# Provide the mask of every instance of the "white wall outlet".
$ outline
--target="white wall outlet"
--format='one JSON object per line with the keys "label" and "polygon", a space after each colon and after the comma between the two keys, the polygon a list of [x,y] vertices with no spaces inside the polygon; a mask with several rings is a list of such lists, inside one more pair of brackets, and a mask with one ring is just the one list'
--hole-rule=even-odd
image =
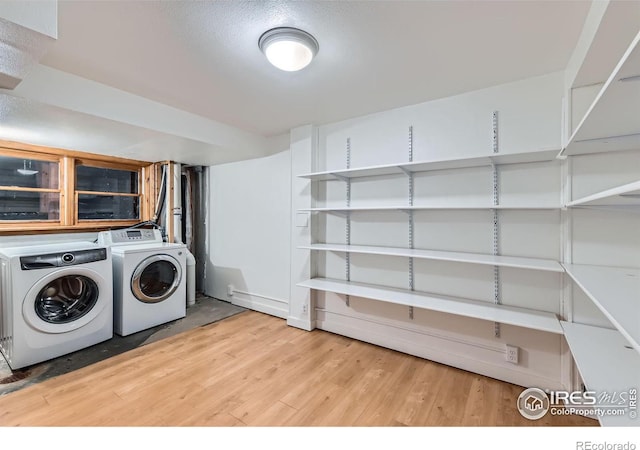
{"label": "white wall outlet", "polygon": [[306,302],[304,305],[303,303],[302,310],[302,314],[305,315],[306,315],[308,310]]}
{"label": "white wall outlet", "polygon": [[515,346],[509,345],[507,343],[506,348],[506,361],[507,361],[514,364],[518,364],[519,348]]}
{"label": "white wall outlet", "polygon": [[231,284],[230,283],[227,287],[227,295],[230,297],[234,295],[234,286]]}

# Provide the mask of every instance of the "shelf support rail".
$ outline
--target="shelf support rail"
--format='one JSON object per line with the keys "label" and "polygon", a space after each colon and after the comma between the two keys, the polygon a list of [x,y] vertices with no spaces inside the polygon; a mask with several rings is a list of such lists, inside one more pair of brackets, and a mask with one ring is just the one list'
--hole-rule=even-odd
{"label": "shelf support rail", "polygon": [[[409,242],[409,248],[414,250],[414,212],[411,208],[408,212],[409,218],[409,234],[408,238]],[[414,206],[414,173],[405,171],[408,175],[408,196],[409,206]],[[409,289],[414,292],[414,257],[409,257]],[[409,163],[413,162],[413,126],[409,126],[408,149],[409,153],[408,157]],[[414,317],[414,310],[411,305],[409,308],[409,317],[412,321]]]}
{"label": "shelf support rail", "polygon": [[[499,217],[497,209],[493,209],[493,254],[497,256],[500,254],[499,243]],[[499,150],[498,129],[498,111],[493,111],[492,116],[492,145],[494,154],[498,154]],[[499,206],[499,175],[497,166],[492,160],[493,182],[493,206]],[[494,266],[494,302],[497,306],[501,304],[500,285],[500,270],[499,266]],[[494,322],[494,336],[500,339],[501,331],[500,322]]]}
{"label": "shelf support rail", "polygon": [[[345,230],[346,245],[349,246],[351,243],[351,216],[350,211],[347,211],[345,217],[346,221]],[[346,205],[348,209],[351,205],[351,179],[347,177],[343,177],[346,184]],[[346,168],[350,170],[351,160],[351,145],[350,138],[347,138],[346,145]],[[350,281],[350,252],[347,252],[345,256],[345,264],[346,262],[345,273],[346,281]],[[348,308],[350,305],[350,296],[346,294],[345,299]]]}

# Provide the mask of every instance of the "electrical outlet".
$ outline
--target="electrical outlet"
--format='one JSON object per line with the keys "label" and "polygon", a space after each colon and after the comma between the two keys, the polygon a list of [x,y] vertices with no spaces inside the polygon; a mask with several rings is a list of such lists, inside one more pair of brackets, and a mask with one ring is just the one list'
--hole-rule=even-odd
{"label": "electrical outlet", "polygon": [[305,316],[307,313],[307,304],[305,303],[302,308],[302,312]]}
{"label": "electrical outlet", "polygon": [[507,343],[506,348],[506,361],[507,361],[514,364],[518,364],[518,360],[519,348],[515,346],[509,345]]}
{"label": "electrical outlet", "polygon": [[234,286],[231,284],[230,283],[227,287],[227,295],[230,297],[234,295]]}

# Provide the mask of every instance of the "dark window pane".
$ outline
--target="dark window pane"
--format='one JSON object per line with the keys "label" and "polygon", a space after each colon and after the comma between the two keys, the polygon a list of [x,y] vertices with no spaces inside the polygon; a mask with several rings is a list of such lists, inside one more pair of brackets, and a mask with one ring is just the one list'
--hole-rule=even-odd
{"label": "dark window pane", "polygon": [[0,220],[59,220],[59,193],[49,193],[18,191],[0,191]]}
{"label": "dark window pane", "polygon": [[92,194],[78,194],[78,218],[81,220],[133,220],[139,218],[139,198],[130,196],[90,195]]}
{"label": "dark window pane", "polygon": [[53,162],[0,156],[0,185],[5,186],[13,186],[31,188],[45,188],[58,189],[58,179],[59,171],[57,162]]}
{"label": "dark window pane", "polygon": [[135,171],[122,170],[84,166],[76,166],[76,190],[83,191],[113,192],[122,193],[138,193],[138,173]]}

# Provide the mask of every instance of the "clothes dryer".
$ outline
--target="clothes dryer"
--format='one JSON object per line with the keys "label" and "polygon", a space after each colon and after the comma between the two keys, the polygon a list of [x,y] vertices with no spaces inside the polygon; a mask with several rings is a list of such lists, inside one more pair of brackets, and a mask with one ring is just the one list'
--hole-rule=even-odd
{"label": "clothes dryer", "polygon": [[110,247],[112,253],[114,292],[114,330],[117,335],[126,336],[162,324],[185,317],[186,313],[186,246],[182,244],[164,243],[159,230],[154,229],[123,229],[100,232],[97,243]]}

